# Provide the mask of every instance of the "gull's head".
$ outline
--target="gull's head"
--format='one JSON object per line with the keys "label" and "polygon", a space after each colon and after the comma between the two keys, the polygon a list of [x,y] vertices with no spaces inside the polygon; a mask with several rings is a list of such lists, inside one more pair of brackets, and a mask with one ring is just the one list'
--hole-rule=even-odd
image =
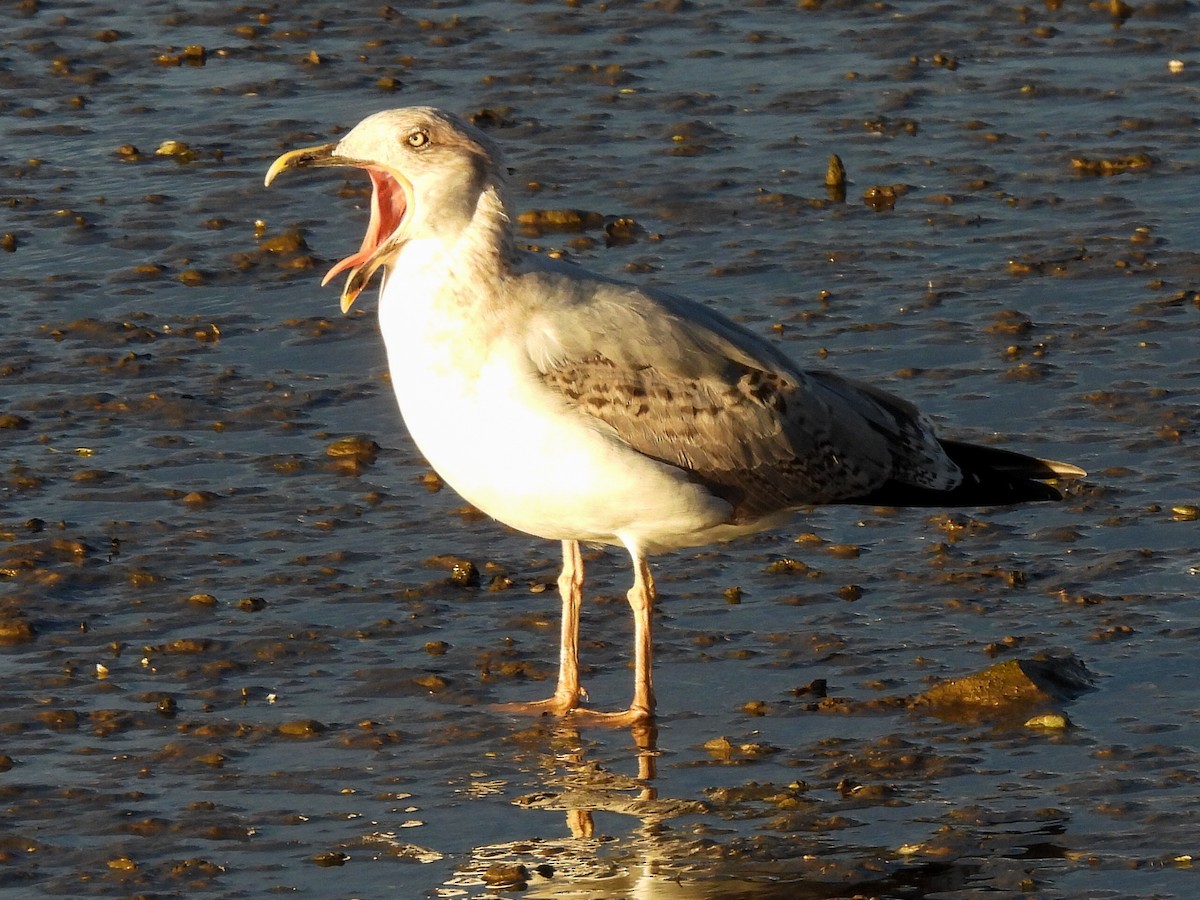
{"label": "gull's head", "polygon": [[452,237],[473,220],[486,189],[502,187],[505,172],[498,150],[482,133],[454,115],[428,106],[381,111],[361,121],[338,142],[290,151],[274,160],[265,178],[267,186],[282,172],[291,169],[336,166],[364,168],[372,182],[370,222],[359,250],[330,268],[322,285],[343,271],[350,270],[341,298],[342,311],[346,313],[377,270],[390,264],[407,241],[427,237]]}

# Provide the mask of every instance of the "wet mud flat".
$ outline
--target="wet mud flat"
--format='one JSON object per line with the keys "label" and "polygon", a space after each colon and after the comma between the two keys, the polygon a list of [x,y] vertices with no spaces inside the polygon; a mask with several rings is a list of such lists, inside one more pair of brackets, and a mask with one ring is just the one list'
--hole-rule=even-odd
{"label": "wet mud flat", "polygon": [[[152,3],[133,13],[82,3],[14,3],[0,49],[0,739],[0,887],[31,896],[397,896],[964,897],[987,891],[1046,897],[1186,897],[1194,894],[1200,697],[1196,687],[1198,266],[1197,11],[1188,3],[1062,3],[1025,4],[421,4],[365,9]],[[498,715],[488,704],[548,694],[555,670],[557,549],[486,521],[440,485],[408,441],[395,410],[371,307],[344,319],[319,275],[361,240],[367,180],[312,178],[261,190],[266,165],[284,148],[333,138],[377,108],[437,104],[470,116],[508,151],[524,240],[601,272],[698,296],[777,341],[800,362],[879,382],[929,410],[947,434],[1074,461],[1093,473],[1059,505],[968,511],[816,510],[777,533],[660,559],[656,731],[591,731]],[[628,694],[627,564],[621,554],[592,550],[584,622],[585,685],[597,707],[616,707]],[[848,172],[843,201],[823,183],[832,153]],[[480,441],[505,422],[479,422]]]}

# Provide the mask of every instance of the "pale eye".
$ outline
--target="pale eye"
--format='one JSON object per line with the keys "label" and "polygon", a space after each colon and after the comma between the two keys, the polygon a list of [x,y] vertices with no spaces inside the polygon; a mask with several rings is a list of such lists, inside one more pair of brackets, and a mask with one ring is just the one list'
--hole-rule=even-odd
{"label": "pale eye", "polygon": [[430,142],[429,134],[423,130],[417,130],[410,133],[406,138],[406,142],[410,148],[417,149],[422,149],[428,146]]}

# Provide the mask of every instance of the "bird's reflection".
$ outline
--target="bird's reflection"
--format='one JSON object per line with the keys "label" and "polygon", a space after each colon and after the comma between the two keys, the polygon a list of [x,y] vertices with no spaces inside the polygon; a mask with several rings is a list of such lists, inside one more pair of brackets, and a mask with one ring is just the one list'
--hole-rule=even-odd
{"label": "bird's reflection", "polygon": [[[813,799],[809,827],[799,824],[783,829],[737,825],[754,819],[753,805],[725,804],[713,795],[702,801],[664,796],[665,783],[659,777],[658,729],[652,724],[639,725],[629,732],[633,742],[616,755],[611,743],[586,742],[571,724],[556,720],[525,732],[516,740],[533,754],[531,773],[540,783],[540,789],[517,798],[513,803],[526,811],[553,811],[563,815],[562,833],[476,847],[438,893],[443,897],[497,896],[520,890],[520,896],[542,900],[817,900],[858,895],[911,897],[963,891],[980,878],[1014,868],[1046,878],[1063,857],[1064,847],[1040,819],[1034,823],[1007,822],[996,829],[939,828],[924,852],[902,852],[838,837],[820,823],[828,818],[829,803],[840,806],[845,798]],[[597,826],[597,814],[626,818],[631,824],[608,835]],[[530,831],[544,827],[544,817],[530,823]],[[746,788],[772,788],[751,781]],[[996,847],[1008,845],[1009,853],[995,853]]]}
{"label": "bird's reflection", "polygon": [[[591,758],[578,730],[559,720],[543,733],[547,749],[538,753],[537,766],[546,787],[516,799],[514,804],[527,810],[560,810],[566,818],[563,837],[539,838],[478,847],[447,887],[485,884],[497,890],[521,889],[523,897],[564,900],[774,900],[836,896],[845,886],[770,877],[751,880],[728,871],[712,852],[715,842],[670,822],[710,811],[708,802],[662,797],[657,783],[659,751],[657,728],[651,723],[633,726],[628,757],[630,774],[622,774]],[[628,816],[636,822],[621,838],[597,833],[596,813]]]}
{"label": "bird's reflection", "polygon": [[657,728],[651,723],[634,725],[630,731],[633,742],[632,754],[636,769],[636,776],[624,776],[614,773],[587,759],[587,752],[578,730],[560,722],[553,728],[557,744],[573,747],[553,760],[558,773],[554,781],[555,790],[528,795],[517,799],[516,803],[526,808],[555,809],[565,813],[568,832],[575,839],[595,840],[594,812],[607,811],[633,816],[640,820],[642,832],[657,822],[690,811],[700,811],[700,804],[660,802],[654,782],[657,776]]}

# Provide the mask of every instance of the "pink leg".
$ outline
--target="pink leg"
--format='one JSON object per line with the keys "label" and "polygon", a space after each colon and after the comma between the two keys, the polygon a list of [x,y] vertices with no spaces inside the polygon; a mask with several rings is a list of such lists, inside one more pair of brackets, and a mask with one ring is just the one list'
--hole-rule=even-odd
{"label": "pink leg", "polygon": [[634,557],[635,582],[627,595],[634,618],[635,668],[633,700],[627,714],[632,722],[647,721],[653,717],[655,706],[652,665],[653,657],[652,622],[655,594],[653,577],[647,559],[638,552]]}
{"label": "pink leg", "polygon": [[533,702],[505,704],[498,706],[502,711],[523,713],[564,715],[578,708],[582,693],[579,675],[578,642],[584,568],[578,540],[563,540],[562,544],[564,564],[557,582],[562,604],[562,614],[560,640],[560,658],[558,682],[554,695],[546,700]]}
{"label": "pink leg", "polygon": [[582,724],[589,722],[616,727],[640,725],[653,721],[655,705],[652,671],[652,622],[655,593],[653,577],[646,556],[639,550],[630,549],[634,565],[634,584],[627,594],[634,621],[634,685],[633,698],[629,709],[620,712],[606,713],[580,708],[571,711],[570,721]]}
{"label": "pink leg", "polygon": [[562,541],[564,564],[557,582],[562,602],[562,611],[560,637],[560,660],[558,682],[554,697],[555,701],[566,711],[577,707],[582,693],[580,684],[578,651],[580,615],[584,577],[584,566],[578,540]]}
{"label": "pink leg", "polygon": [[654,580],[646,557],[640,550],[630,549],[634,568],[634,584],[626,594],[634,619],[634,687],[632,703],[626,711],[610,713],[592,711],[579,706],[583,693],[579,681],[578,642],[580,607],[582,602],[583,564],[578,541],[563,541],[564,565],[558,583],[563,605],[558,686],[553,697],[538,702],[503,704],[498,707],[501,711],[569,716],[571,721],[582,724],[586,722],[615,726],[625,726],[645,723],[653,720],[655,705],[652,670],[652,623],[655,594]]}

